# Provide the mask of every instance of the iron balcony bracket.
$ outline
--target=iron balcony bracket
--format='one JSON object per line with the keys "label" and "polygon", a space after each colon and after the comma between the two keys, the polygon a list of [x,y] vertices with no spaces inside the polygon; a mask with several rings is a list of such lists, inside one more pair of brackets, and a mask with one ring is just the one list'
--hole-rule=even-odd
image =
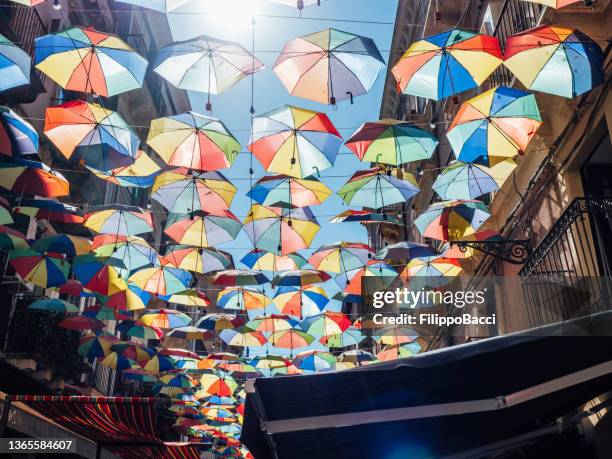
{"label": "iron balcony bracket", "polygon": [[467,252],[468,248],[473,249],[509,263],[516,264],[524,264],[527,260],[532,251],[529,240],[501,240],[475,241],[459,240],[450,242],[451,247],[454,245],[458,246],[461,252]]}

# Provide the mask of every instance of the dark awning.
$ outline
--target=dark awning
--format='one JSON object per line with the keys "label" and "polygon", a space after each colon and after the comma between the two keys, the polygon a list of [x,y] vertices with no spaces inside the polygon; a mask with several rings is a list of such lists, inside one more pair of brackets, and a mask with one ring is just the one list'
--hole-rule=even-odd
{"label": "dark awning", "polygon": [[249,382],[244,424],[241,439],[257,458],[392,458],[396,457],[437,458],[469,450],[536,430],[612,388],[612,337],[548,337],[508,335],[444,349],[409,358],[342,371],[315,375],[257,379]]}

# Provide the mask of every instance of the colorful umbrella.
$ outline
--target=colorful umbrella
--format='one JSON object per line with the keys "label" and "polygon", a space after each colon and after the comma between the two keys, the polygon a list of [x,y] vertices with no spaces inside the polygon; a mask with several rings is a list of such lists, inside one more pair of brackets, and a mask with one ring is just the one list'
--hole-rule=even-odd
{"label": "colorful umbrella", "polygon": [[163,338],[164,334],[162,330],[156,327],[150,327],[139,321],[127,320],[117,325],[116,330],[126,334],[127,336],[140,338],[145,339],[155,339],[155,340]]}
{"label": "colorful umbrella", "polygon": [[129,287],[119,271],[123,268],[112,264],[107,264],[107,260],[98,259],[92,254],[75,257],[73,270],[76,278],[82,283],[83,287],[106,296],[111,296],[125,290]]}
{"label": "colorful umbrella", "polygon": [[342,333],[349,328],[352,324],[348,316],[340,312],[335,312],[327,311],[318,315],[305,318],[301,323],[300,326],[303,330],[313,336],[317,337],[328,336]]}
{"label": "colorful umbrella", "polygon": [[210,280],[217,285],[221,285],[227,287],[234,287],[260,285],[269,282],[269,280],[261,271],[253,270],[226,270],[216,273]]}
{"label": "colorful umbrella", "polygon": [[0,225],[0,249],[9,250],[27,250],[29,247],[29,243],[28,243],[24,234],[7,226]]}
{"label": "colorful umbrella", "polygon": [[321,247],[315,251],[309,260],[310,264],[315,268],[320,270],[329,272],[340,273],[359,268],[367,264],[374,254],[369,245],[363,243],[342,241]]}
{"label": "colorful umbrella", "polygon": [[[8,107],[0,106],[0,154],[12,157],[21,155],[34,154],[38,153],[39,143],[39,138],[38,134],[31,124],[26,121]],[[3,70],[0,68],[0,87],[5,81],[2,76]],[[0,67],[2,66],[1,36],[0,34]]]}
{"label": "colorful umbrella", "polygon": [[157,252],[142,238],[135,236],[125,236],[114,234],[100,234],[94,237],[92,248],[95,256],[100,258],[116,260],[128,270],[134,270],[145,267],[151,267],[159,264]]}
{"label": "colorful umbrella", "polygon": [[393,328],[385,329],[380,330],[380,329],[375,330],[373,339],[374,338],[379,344],[393,346],[397,346],[413,342],[418,338],[418,334],[415,330],[406,328]]}
{"label": "colorful umbrella", "polygon": [[46,311],[51,311],[65,313],[78,313],[80,308],[70,303],[65,301],[58,298],[42,298],[28,305],[28,309]]}
{"label": "colorful umbrella", "polygon": [[58,287],[64,284],[67,280],[70,264],[65,259],[63,255],[54,253],[41,254],[33,250],[18,250],[10,253],[9,260],[11,265],[23,280],[43,288]]}
{"label": "colorful umbrella", "polygon": [[231,265],[231,261],[227,255],[214,248],[200,248],[183,245],[177,245],[175,246],[169,246],[165,254],[162,258],[162,262],[169,266],[186,270],[198,273],[207,273],[222,270],[227,268]]}
{"label": "colorful umbrella", "polygon": [[62,203],[56,200],[38,198],[36,199],[20,199],[18,205],[12,209],[14,213],[24,215],[41,220],[45,220],[63,223],[72,223],[79,224],[83,222],[82,212],[79,208]]}
{"label": "colorful umbrella", "polygon": [[163,385],[171,387],[175,387],[183,389],[188,389],[196,386],[197,382],[190,376],[186,374],[182,373],[171,373],[160,376],[160,380]]}
{"label": "colorful umbrella", "polygon": [[334,356],[328,352],[325,352],[317,350],[310,350],[297,354],[293,360],[293,363],[300,369],[311,372],[315,372],[335,370],[336,364],[336,360]]}
{"label": "colorful umbrella", "polygon": [[303,207],[322,204],[333,192],[324,184],[313,178],[308,180],[295,178],[283,175],[274,175],[272,176],[265,176],[259,180],[247,194],[254,201],[264,206],[280,207],[289,208]]}
{"label": "colorful umbrella", "polygon": [[104,322],[97,319],[82,315],[76,315],[74,316],[67,317],[58,323],[58,327],[71,330],[102,330],[105,326]]}
{"label": "colorful umbrella", "polygon": [[414,224],[422,235],[429,238],[445,241],[458,240],[477,231],[480,227],[490,216],[487,206],[483,203],[479,201],[472,201],[454,200],[452,201],[444,201],[433,203],[420,215],[414,220]]}
{"label": "colorful umbrella", "polygon": [[57,234],[44,237],[38,239],[32,244],[31,248],[40,253],[46,253],[50,252],[64,254],[70,257],[81,255],[91,252],[92,248],[92,241],[86,238],[64,234]]}
{"label": "colorful umbrella", "polygon": [[111,346],[120,340],[114,336],[104,336],[90,335],[81,338],[77,352],[82,356],[90,360],[97,358],[103,358],[109,354]]}
{"label": "colorful umbrella", "polygon": [[157,376],[164,372],[174,370],[176,367],[176,361],[170,357],[157,354],[155,354],[143,368],[146,372]]}
{"label": "colorful umbrella", "polygon": [[327,116],[322,113],[286,105],[265,114],[253,118],[253,131],[248,148],[259,161],[267,171],[274,172],[301,179],[333,166],[339,149],[342,143],[342,138]]}
{"label": "colorful umbrella", "polygon": [[409,162],[425,160],[430,158],[438,145],[438,140],[430,133],[407,122],[390,119],[385,119],[375,122],[366,122],[345,142],[346,146],[357,155],[360,161],[373,162],[398,166]]}
{"label": "colorful umbrella", "polygon": [[100,361],[101,365],[112,369],[116,371],[122,371],[132,369],[139,369],[141,368],[138,363],[131,359],[121,355],[116,352],[111,352]]}
{"label": "colorful umbrella", "polygon": [[229,210],[218,210],[214,212],[196,211],[186,214],[169,214],[164,231],[167,235],[179,244],[188,245],[198,247],[212,247],[231,240],[235,239],[242,228],[240,220]]}
{"label": "colorful umbrella", "polygon": [[379,209],[391,205],[406,202],[420,191],[418,185],[414,176],[408,172],[403,172],[404,179],[400,179],[394,176],[389,173],[385,174],[383,170],[378,168],[357,171],[341,189],[337,193],[347,205],[366,207],[373,209]]}
{"label": "colorful umbrella", "polygon": [[374,355],[370,352],[363,350],[358,349],[346,351],[339,355],[338,361],[343,362],[349,362],[359,364],[375,361],[376,359]]}
{"label": "colorful umbrella", "polygon": [[75,27],[60,32],[36,38],[34,60],[36,68],[48,76],[63,88],[69,90],[95,94],[108,97],[142,87],[148,62],[117,36],[96,31],[93,27]]}
{"label": "colorful umbrella", "polygon": [[98,105],[79,100],[75,100],[59,105],[46,108],[44,133],[66,159],[77,158],[81,164],[103,171],[133,164],[139,150],[140,140],[121,116],[117,113]]}
{"label": "colorful umbrella", "polygon": [[320,314],[329,302],[329,299],[324,289],[317,286],[307,286],[303,288],[291,287],[279,287],[273,299],[274,304],[277,306],[281,313],[295,317],[300,319]]}
{"label": "colorful umbrella", "polygon": [[294,39],[286,43],[274,66],[273,70],[291,95],[301,97],[323,103],[335,105],[337,101],[349,99],[365,94],[369,91],[380,73],[385,67],[384,60],[372,39],[334,29],[325,30]]}
{"label": "colorful umbrella", "polygon": [[240,260],[244,265],[251,269],[256,269],[260,270],[278,272],[299,269],[308,262],[300,255],[296,253],[292,253],[284,256],[276,255],[276,254],[259,249],[252,250]]}
{"label": "colorful umbrella", "polygon": [[0,34],[0,91],[4,91],[16,87],[26,85],[30,83],[31,59],[28,54],[5,37]]}
{"label": "colorful umbrella", "polygon": [[130,320],[132,317],[130,312],[123,310],[117,309],[103,305],[97,305],[89,306],[83,311],[83,315],[101,320]]}
{"label": "colorful umbrella", "polygon": [[328,221],[331,223],[356,222],[363,224],[381,223],[399,225],[400,221],[393,216],[385,213],[377,213],[366,210],[346,210],[335,216]]}
{"label": "colorful umbrella", "polygon": [[129,341],[121,341],[112,344],[110,348],[111,351],[135,361],[139,365],[145,365],[148,361],[155,353],[152,349],[145,346],[144,345]]}
{"label": "colorful umbrella", "polygon": [[244,222],[245,231],[253,244],[257,248],[277,254],[284,255],[309,247],[320,227],[310,208],[285,209],[276,207],[266,207],[256,204],[251,207],[250,211]]}
{"label": "colorful umbrella", "polygon": [[189,325],[191,322],[191,318],[186,314],[175,310],[165,309],[156,309],[154,310],[147,310],[140,318],[141,322],[148,326],[159,328],[176,328]]}
{"label": "colorful umbrella", "polygon": [[[459,262],[455,259],[451,259],[437,256],[432,257],[418,258],[411,259],[400,276],[410,279],[417,277],[424,278],[424,282],[431,287],[436,287],[445,285],[449,282],[451,278],[458,276],[462,272],[462,268]],[[421,280],[417,284],[422,285]]]}
{"label": "colorful umbrella", "polygon": [[259,331],[254,331],[246,327],[235,329],[227,329],[220,332],[219,336],[221,340],[229,346],[242,347],[256,347],[264,345],[267,341],[265,336]]}
{"label": "colorful umbrella", "polygon": [[157,295],[169,295],[184,291],[192,281],[192,275],[188,272],[182,269],[173,268],[168,266],[158,266],[160,267],[146,268],[136,271],[130,276],[129,281],[144,291]]}
{"label": "colorful umbrella", "polygon": [[437,194],[444,200],[455,199],[471,200],[486,194],[500,189],[516,167],[516,163],[509,158],[496,164],[491,168],[477,164],[458,162],[454,162],[444,169],[442,173],[438,175],[432,187]]}
{"label": "colorful umbrella", "polygon": [[168,333],[167,337],[185,340],[199,340],[203,341],[212,338],[213,334],[205,330],[200,329],[194,326],[185,326],[181,327],[175,328]]}
{"label": "colorful umbrella", "polygon": [[215,314],[208,314],[198,319],[194,325],[199,329],[217,332],[227,329],[234,329],[240,327],[245,324],[243,320],[233,315],[227,314],[213,313]]}
{"label": "colorful umbrella", "polygon": [[365,266],[354,270],[339,274],[335,279],[336,283],[344,289],[344,293],[352,295],[361,296],[364,287],[364,281],[370,291],[387,289],[397,277],[397,271],[390,265],[372,260]]}
{"label": "colorful umbrella", "polygon": [[357,345],[366,338],[361,332],[360,330],[354,327],[348,327],[343,333],[330,335],[321,337],[319,340],[322,344],[330,348],[344,348],[344,347]]}
{"label": "colorful umbrella", "polygon": [[130,187],[147,188],[152,186],[156,176],[160,173],[160,168],[144,151],[138,150],[135,160],[133,164],[105,171],[98,170],[92,167],[86,166],[96,177],[122,187]]}
{"label": "colorful umbrella", "polygon": [[143,291],[138,287],[132,284],[128,284],[126,289],[117,292],[109,296],[105,304],[104,305],[118,309],[131,311],[145,308],[151,297],[149,293]]}
{"label": "colorful umbrella", "polygon": [[311,269],[304,269],[300,270],[293,270],[280,273],[273,278],[272,283],[273,286],[289,287],[289,286],[302,287],[310,286],[311,285],[325,282],[331,278],[330,275],[323,271]]}
{"label": "colorful umbrella", "polygon": [[210,211],[225,210],[229,208],[237,190],[235,186],[231,183],[219,172],[209,172],[197,173],[184,168],[179,168],[160,174],[155,180],[150,198],[158,202],[172,213],[187,213],[199,210]]}
{"label": "colorful umbrella", "polygon": [[158,53],[153,70],[160,75],[175,87],[189,91],[205,92],[209,95],[207,110],[211,111],[210,94],[220,94],[231,87],[245,77],[263,69],[264,65],[237,42],[226,41],[204,35],[191,40],[174,43],[161,49]]}
{"label": "colorful umbrella", "polygon": [[424,257],[438,255],[435,249],[429,245],[421,244],[409,241],[403,241],[395,244],[389,245],[378,251],[375,258],[379,260],[392,259],[410,259],[418,257]]}
{"label": "colorful umbrella", "polygon": [[161,296],[160,298],[170,303],[181,304],[181,305],[199,307],[206,307],[211,305],[211,302],[204,292],[196,289],[188,289],[181,292],[176,293],[168,296]]}
{"label": "colorful umbrella", "polygon": [[284,330],[276,331],[270,334],[268,341],[271,345],[280,348],[289,349],[292,354],[294,349],[297,349],[309,346],[314,341],[314,337],[302,331],[294,329]]}
{"label": "colorful umbrella", "polygon": [[13,224],[14,220],[11,214],[10,207],[10,203],[4,198],[0,197],[0,224]]}
{"label": "colorful umbrella", "polygon": [[440,100],[476,87],[480,86],[503,61],[498,38],[457,29],[451,29],[415,42],[408,49],[393,67],[391,71],[397,82],[398,90],[405,94],[423,97],[435,100]]}
{"label": "colorful umbrella", "polygon": [[275,331],[292,329],[298,325],[298,322],[287,315],[281,315],[273,314],[258,317],[246,323],[246,328],[253,330],[267,333],[271,333]]}
{"label": "colorful umbrella", "polygon": [[220,120],[212,118],[193,112],[189,112],[173,116],[156,119],[152,121],[147,140],[147,144],[153,148],[165,162],[171,165],[190,169],[212,171],[230,167],[242,147]]}
{"label": "colorful umbrella", "polygon": [[217,306],[225,310],[243,311],[264,309],[271,301],[266,295],[256,290],[240,287],[229,287],[220,291],[217,298]]}
{"label": "colorful umbrella", "polygon": [[132,236],[153,231],[153,225],[152,212],[144,210],[138,207],[125,205],[108,205],[94,207],[84,218],[84,225],[97,233],[104,233],[125,236]]}
{"label": "colorful umbrella", "polygon": [[382,361],[396,360],[396,359],[412,357],[417,354],[420,348],[416,349],[410,345],[413,343],[408,343],[410,344],[403,345],[387,346],[381,351],[377,354],[377,360]]}
{"label": "colorful umbrella", "polygon": [[0,186],[15,193],[51,197],[65,196],[69,195],[69,184],[66,178],[56,170],[52,169],[40,162],[13,158],[9,161],[0,162]]}
{"label": "colorful umbrella", "polygon": [[463,103],[452,122],[446,134],[450,144],[458,160],[464,162],[481,164],[487,166],[492,166],[506,158],[511,158],[519,154],[524,154],[527,146],[542,122],[536,100],[534,95],[520,90],[501,86],[489,90]]}
{"label": "colorful umbrella", "polygon": [[226,374],[220,372],[217,374],[202,374],[200,381],[201,389],[196,392],[195,395],[196,399],[206,398],[212,395],[223,396],[230,396],[234,393],[238,386],[234,378]]}
{"label": "colorful umbrella", "polygon": [[527,89],[534,90],[571,98],[586,92],[605,81],[604,58],[601,48],[595,41],[576,29],[565,28],[547,25],[543,25],[512,36],[507,39],[504,64]]}

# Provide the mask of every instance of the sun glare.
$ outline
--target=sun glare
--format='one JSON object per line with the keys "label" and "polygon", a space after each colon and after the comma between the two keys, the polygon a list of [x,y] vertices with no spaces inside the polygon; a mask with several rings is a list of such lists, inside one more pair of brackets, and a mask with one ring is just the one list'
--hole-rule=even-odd
{"label": "sun glare", "polygon": [[224,23],[236,25],[242,25],[249,24],[253,15],[257,13],[258,0],[212,0],[207,3],[206,12],[209,16],[211,20]]}

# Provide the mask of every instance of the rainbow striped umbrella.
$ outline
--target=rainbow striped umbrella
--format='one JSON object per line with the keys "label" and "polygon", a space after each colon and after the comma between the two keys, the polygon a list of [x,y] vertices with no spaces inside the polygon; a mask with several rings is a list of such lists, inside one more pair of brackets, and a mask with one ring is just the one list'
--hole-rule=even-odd
{"label": "rainbow striped umbrella", "polygon": [[415,330],[407,328],[395,327],[394,328],[382,329],[375,329],[373,339],[383,345],[397,346],[413,342],[418,338],[418,334]]}
{"label": "rainbow striped umbrella", "polygon": [[385,66],[385,62],[373,39],[334,29],[325,29],[287,42],[272,69],[291,95],[305,98],[326,104],[335,105],[337,101],[347,100],[367,93],[371,88]]}
{"label": "rainbow striped umbrella", "polygon": [[228,314],[212,313],[214,314],[208,314],[197,320],[193,325],[199,329],[206,330],[213,332],[218,332],[227,329],[233,329],[238,328],[244,325],[244,321],[234,315]]}
{"label": "rainbow striped umbrella", "polygon": [[[20,155],[34,154],[38,153],[39,143],[39,138],[38,134],[31,124],[23,119],[16,113],[7,107],[0,106],[0,154],[12,157]],[[4,81],[2,75],[3,71],[0,67],[0,86]],[[1,46],[1,37],[0,40],[0,66],[2,65]]]}
{"label": "rainbow striped umbrella", "polygon": [[414,176],[408,172],[403,172],[404,178],[400,179],[390,173],[385,173],[381,168],[373,168],[364,170],[357,171],[341,188],[337,193],[343,200],[348,205],[378,209],[391,205],[405,202],[417,194],[420,190]]}
{"label": "rainbow striped umbrella", "polygon": [[315,251],[309,260],[310,264],[315,268],[324,271],[337,273],[341,273],[362,267],[372,258],[374,254],[369,245],[363,243],[342,241],[321,247]]}
{"label": "rainbow striped umbrella", "polygon": [[140,365],[135,361],[116,352],[110,352],[107,356],[100,360],[101,365],[112,369],[116,371],[121,371],[133,369],[141,369]]}
{"label": "rainbow striped umbrella", "polygon": [[137,135],[120,115],[99,105],[77,100],[46,108],[44,133],[66,159],[78,158],[80,164],[89,166],[102,171],[110,170],[122,166],[127,166],[133,164],[138,153],[140,141]]}
{"label": "rainbow striped umbrella", "polygon": [[213,212],[200,211],[196,211],[186,214],[169,214],[164,231],[167,235],[179,244],[188,245],[198,247],[213,247],[224,242],[230,241],[236,238],[242,227],[240,220],[229,210],[218,210]]}
{"label": "rainbow striped umbrella", "polygon": [[25,235],[22,233],[7,226],[0,225],[0,248],[6,250],[26,250],[30,247]]}
{"label": "rainbow striped umbrella", "polygon": [[322,344],[330,348],[342,348],[357,345],[366,338],[361,332],[361,331],[353,326],[351,326],[343,332],[339,334],[334,334],[326,336],[321,337],[319,340]]}
{"label": "rainbow striped umbrella", "polygon": [[299,269],[308,262],[300,255],[296,253],[292,253],[282,256],[259,249],[254,249],[247,253],[240,261],[250,269],[254,269],[277,272]]}
{"label": "rainbow striped umbrella", "polygon": [[220,291],[217,298],[217,306],[225,310],[243,311],[264,309],[271,301],[265,294],[253,289],[250,289],[242,287],[229,287]]}
{"label": "rainbow striped umbrella", "polygon": [[438,140],[430,133],[407,122],[390,119],[384,119],[374,122],[366,122],[344,143],[361,161],[372,162],[397,166],[410,162],[430,159],[438,144]]}
{"label": "rainbow striped umbrella", "polygon": [[241,150],[241,146],[224,124],[220,120],[202,115],[194,112],[188,112],[182,114],[155,119],[151,123],[147,140],[147,144],[169,165],[202,171],[212,171],[230,167]]}
{"label": "rainbow striped umbrella", "polygon": [[256,202],[262,205],[266,206],[290,208],[303,207],[322,204],[333,192],[324,184],[313,178],[308,180],[295,178],[283,175],[263,176],[252,188],[247,194],[251,198]]}
{"label": "rainbow striped umbrella", "polygon": [[185,340],[199,340],[203,341],[212,338],[214,335],[205,330],[199,329],[194,326],[184,326],[182,327],[174,328],[167,334],[167,338],[168,337]]}
{"label": "rainbow striped umbrella", "polygon": [[12,88],[30,84],[31,60],[29,55],[23,50],[14,44],[8,39],[0,34],[0,91],[5,91]]}
{"label": "rainbow striped umbrella", "polygon": [[370,260],[367,265],[360,268],[342,273],[335,277],[336,283],[343,288],[344,293],[353,296],[361,296],[364,279],[368,278],[367,285],[370,289],[375,289],[383,290],[389,287],[396,278],[398,273],[392,266],[382,262]]}
{"label": "rainbow striped umbrella", "polygon": [[320,228],[315,216],[309,208],[286,209],[275,207],[266,207],[254,204],[244,222],[244,229],[252,243],[256,248],[277,254],[286,255],[309,247]]}
{"label": "rainbow striped umbrella", "polygon": [[219,335],[220,339],[229,346],[242,347],[258,347],[264,345],[267,340],[261,331],[255,331],[243,326],[243,327],[236,329],[226,329],[221,331]]}
{"label": "rainbow striped umbrella", "polygon": [[155,180],[152,190],[151,199],[156,200],[170,212],[175,213],[187,213],[199,210],[212,211],[229,209],[237,189],[234,185],[230,182],[220,173],[216,171],[197,173],[183,167],[161,173]]}
{"label": "rainbow striped umbrella", "polygon": [[184,270],[165,266],[146,268],[136,271],[130,276],[129,281],[146,292],[156,295],[169,295],[181,292],[187,289],[188,285],[192,282],[192,275],[188,272]]}
{"label": "rainbow striped umbrella", "polygon": [[140,321],[147,326],[159,328],[176,328],[186,326],[190,324],[192,320],[187,314],[175,310],[165,309],[156,309],[154,310],[148,310],[140,317]]}
{"label": "rainbow striped umbrella", "polygon": [[96,177],[122,187],[130,187],[147,188],[152,186],[156,176],[160,173],[160,168],[143,150],[138,150],[134,163],[130,165],[120,167],[105,171],[101,171],[89,166],[86,166]]}
{"label": "rainbow striped umbrella", "polygon": [[70,257],[81,255],[83,255],[92,251],[92,243],[89,239],[82,237],[63,234],[57,234],[44,237],[38,239],[32,244],[31,248],[40,253],[46,253],[50,252],[63,254]]}
{"label": "rainbow striped umbrella", "polygon": [[77,207],[62,203],[56,200],[39,198],[35,199],[24,198],[19,201],[19,205],[13,208],[13,213],[24,215],[41,220],[53,221],[63,223],[74,223],[79,224],[83,222],[82,211]]}
{"label": "rainbow striped umbrella", "polygon": [[318,286],[310,286],[301,288],[295,287],[279,287],[272,301],[277,306],[281,313],[301,319],[305,317],[314,316],[320,314],[329,302],[329,299],[324,289]]}
{"label": "rainbow striped umbrella", "polygon": [[12,251],[9,256],[9,261],[11,265],[23,280],[43,288],[58,287],[62,285],[66,282],[70,268],[70,263],[66,261],[64,255],[55,253],[48,253],[42,254],[33,250],[29,249]]}
{"label": "rainbow striped umbrella", "polygon": [[82,283],[83,287],[106,296],[110,296],[122,291],[126,290],[128,286],[121,273],[123,266],[116,266],[117,261],[98,259],[92,254],[86,254],[75,258],[73,270],[76,278]]}
{"label": "rainbow striped umbrella", "polygon": [[165,296],[160,296],[161,299],[170,303],[181,304],[181,305],[197,307],[206,307],[211,305],[211,301],[204,292],[197,289],[186,289],[186,290],[171,295]]}
{"label": "rainbow striped umbrella", "polygon": [[143,239],[136,236],[125,236],[114,234],[100,234],[94,237],[92,248],[96,257],[106,259],[110,259],[112,265],[116,261],[130,271],[146,267],[151,267],[159,264],[158,253]]}
{"label": "rainbow striped umbrella", "polygon": [[332,277],[324,271],[309,269],[302,269],[300,270],[293,270],[280,273],[273,278],[272,282],[273,286],[289,287],[287,286],[304,287],[325,282]]}
{"label": "rainbow striped umbrella", "polygon": [[110,350],[111,346],[120,340],[115,336],[95,335],[89,335],[80,339],[79,345],[77,352],[82,356],[90,360],[107,356],[111,352]]}
{"label": "rainbow striped umbrella", "polygon": [[69,195],[69,183],[65,177],[60,173],[41,162],[25,160],[16,158],[10,158],[12,160],[0,162],[0,186],[21,195],[25,194],[46,197],[56,197]]}
{"label": "rainbow striped umbrella", "polygon": [[395,225],[399,225],[400,221],[395,217],[389,214],[373,212],[368,210],[346,210],[333,217],[328,221],[331,223],[356,222],[363,224],[383,223]]}
{"label": "rainbow striped umbrella", "polygon": [[97,233],[102,233],[113,234],[119,236],[132,236],[153,231],[153,224],[152,213],[135,206],[119,205],[95,206],[84,218],[84,225]]}
{"label": "rainbow striped umbrella", "polygon": [[240,270],[234,269],[232,270],[226,270],[216,273],[211,279],[212,282],[217,285],[221,285],[227,287],[235,287],[259,285],[269,282],[269,280],[261,271],[253,270]]}
{"label": "rainbow striped umbrella", "polygon": [[421,234],[426,237],[443,241],[459,240],[476,232],[490,216],[487,206],[483,202],[472,200],[453,200],[437,202],[432,204],[420,215],[414,220],[414,224]]}
{"label": "rainbow striped umbrella", "polygon": [[178,268],[198,273],[207,273],[222,270],[228,268],[232,263],[231,259],[227,255],[216,249],[212,248],[201,248],[182,245],[177,245],[173,246],[169,246],[165,254],[162,258],[162,263],[172,267]]}
{"label": "rainbow striped umbrella", "polygon": [[176,369],[176,361],[172,358],[168,356],[164,356],[159,354],[155,354],[143,368],[147,372],[156,376],[159,376],[161,373],[174,370]]}
{"label": "rainbow striped umbrella", "polygon": [[127,288],[125,290],[121,290],[109,296],[104,304],[115,309],[131,311],[145,308],[151,297],[149,293],[143,291],[138,287],[132,284],[127,284]]}
{"label": "rainbow striped umbrella", "polygon": [[291,353],[296,349],[307,347],[313,342],[315,338],[307,333],[296,329],[290,329],[286,330],[282,330],[271,333],[268,339],[269,344],[278,348],[289,349]]}
{"label": "rainbow striped umbrella", "polygon": [[223,372],[217,372],[214,374],[203,374],[200,379],[201,389],[194,394],[196,399],[200,399],[215,395],[225,397],[233,395],[238,386],[237,382],[229,375]]}
{"label": "rainbow striped umbrella", "polygon": [[460,199],[467,200],[475,199],[483,195],[500,189],[516,167],[516,163],[509,158],[496,164],[491,168],[479,164],[459,162],[454,162],[447,166],[442,173],[438,175],[432,187],[437,194],[444,200]]}
{"label": "rainbow striped umbrella", "polygon": [[142,87],[148,62],[117,36],[97,31],[92,27],[74,27],[64,31],[36,38],[34,59],[35,67],[48,76],[63,88],[69,90],[95,94],[108,97]]}
{"label": "rainbow striped umbrella", "polygon": [[328,118],[326,114],[286,105],[254,118],[253,131],[250,141],[247,147],[260,162],[267,171],[282,174],[300,179],[307,177],[333,166],[339,149],[342,144],[342,137]]}
{"label": "rainbow striped umbrella", "polygon": [[414,281],[420,286],[439,287],[447,284],[455,277],[460,275],[463,270],[458,260],[447,258],[440,256],[431,256],[433,257],[415,258],[410,261],[402,272],[401,277],[411,280],[415,278],[425,278]]}
{"label": "rainbow striped umbrella", "polygon": [[140,338],[145,339],[158,339],[163,338],[164,334],[162,330],[156,327],[151,327],[146,325],[140,321],[129,320],[125,320],[116,326],[116,330],[120,332],[125,333],[127,336]]}
{"label": "rainbow striped umbrella", "polygon": [[452,122],[446,134],[450,144],[458,160],[464,162],[481,164],[487,166],[492,166],[505,159],[524,153],[530,141],[535,134],[542,121],[534,95],[517,89],[501,86],[489,90],[463,103]]}
{"label": "rainbow striped umbrella", "polygon": [[403,93],[435,100],[440,100],[480,86],[503,61],[498,38],[458,29],[451,29],[415,42],[411,45],[391,70],[397,82],[398,90]]}
{"label": "rainbow striped umbrella", "polygon": [[324,371],[331,371],[336,369],[336,358],[328,352],[316,350],[309,350],[297,354],[293,360],[294,365],[295,365],[302,370],[314,373]]}
{"label": "rainbow striped umbrella", "polygon": [[305,318],[301,323],[300,326],[303,330],[313,336],[318,337],[340,334],[347,330],[352,324],[348,316],[340,312],[326,311],[318,315]]}
{"label": "rainbow striped umbrella", "polygon": [[415,342],[402,345],[387,346],[377,354],[377,360],[382,361],[396,360],[396,359],[412,357],[417,354],[420,350],[420,346]]}
{"label": "rainbow striped umbrella", "polygon": [[268,315],[260,316],[246,323],[246,327],[249,329],[266,333],[270,333],[281,330],[288,330],[297,326],[299,323],[287,315],[270,314],[272,315]]}
{"label": "rainbow striped umbrella", "polygon": [[578,30],[547,25],[543,25],[512,36],[507,39],[504,64],[526,88],[565,97],[572,98],[589,91],[594,87],[605,82],[604,56],[600,46],[593,40]]}
{"label": "rainbow striped umbrella", "polygon": [[51,311],[63,313],[78,313],[80,308],[66,301],[56,298],[48,299],[50,298],[42,298],[31,303],[27,308],[33,310],[47,311]]}

